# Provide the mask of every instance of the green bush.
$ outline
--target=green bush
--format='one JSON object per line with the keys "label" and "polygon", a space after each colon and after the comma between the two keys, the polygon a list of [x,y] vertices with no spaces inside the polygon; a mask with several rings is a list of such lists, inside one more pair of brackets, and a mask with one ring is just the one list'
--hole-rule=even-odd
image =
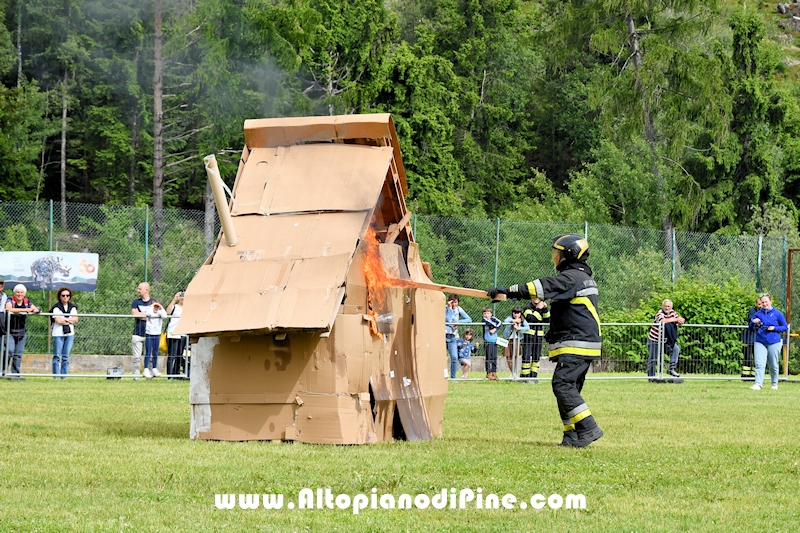
{"label": "green bush", "polygon": [[[671,300],[676,311],[691,324],[742,325],[746,322],[748,309],[753,306],[756,296],[755,287],[745,285],[734,279],[721,284],[694,280],[682,277],[671,288],[657,288],[632,311],[614,310],[603,312],[601,303],[601,321],[606,322],[650,323],[666,298]],[[734,374],[739,372],[742,358],[741,330],[710,328],[692,328],[690,335],[686,327],[679,339],[684,371],[693,372]],[[624,338],[626,331],[620,328],[605,328],[604,333],[603,358],[640,364],[646,361],[646,336],[639,339]],[[687,366],[691,356],[691,369]]]}

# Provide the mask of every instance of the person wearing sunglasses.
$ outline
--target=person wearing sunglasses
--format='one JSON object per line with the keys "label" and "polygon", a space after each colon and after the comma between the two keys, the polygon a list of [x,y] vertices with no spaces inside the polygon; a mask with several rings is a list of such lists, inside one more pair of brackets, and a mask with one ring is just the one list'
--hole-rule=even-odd
{"label": "person wearing sunglasses", "polygon": [[53,349],[52,367],[54,378],[66,379],[69,365],[69,358],[74,339],[75,332],[74,327],[78,320],[78,308],[72,301],[73,292],[68,287],[62,287],[57,290],[58,301],[49,312],[53,314],[51,317]]}

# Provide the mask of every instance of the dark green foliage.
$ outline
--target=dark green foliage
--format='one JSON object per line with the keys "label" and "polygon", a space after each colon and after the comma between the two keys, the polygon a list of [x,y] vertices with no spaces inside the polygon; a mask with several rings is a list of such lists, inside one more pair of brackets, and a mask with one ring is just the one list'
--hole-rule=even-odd
{"label": "dark green foliage", "polygon": [[[216,152],[224,177],[234,177],[243,140],[241,123],[248,118],[322,114],[388,112],[394,116],[408,175],[410,208],[421,215],[572,221],[735,234],[754,230],[751,222],[763,205],[783,205],[794,221],[800,196],[800,85],[792,82],[798,75],[763,11],[726,2],[668,1],[597,2],[437,0],[335,2],[328,0],[164,0],[164,206],[202,208],[206,185],[200,158]],[[66,105],[66,188],[69,201],[142,206],[153,201],[153,141],[154,3],[125,0],[110,3],[97,0],[7,0],[0,32],[0,195],[4,199],[60,198],[61,109]]]}

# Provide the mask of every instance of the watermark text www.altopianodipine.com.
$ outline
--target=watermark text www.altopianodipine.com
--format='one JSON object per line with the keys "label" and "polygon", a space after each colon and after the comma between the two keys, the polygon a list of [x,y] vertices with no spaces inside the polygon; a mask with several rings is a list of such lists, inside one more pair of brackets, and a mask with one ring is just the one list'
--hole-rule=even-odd
{"label": "watermark text www.altopianodipine.com", "polygon": [[582,494],[551,494],[547,495],[537,494],[520,498],[513,494],[484,493],[481,488],[443,489],[433,494],[379,494],[377,488],[372,488],[369,494],[360,493],[352,496],[345,493],[335,493],[329,488],[302,488],[295,498],[273,493],[268,494],[252,493],[243,494],[225,493],[215,495],[215,505],[217,509],[229,510],[236,509],[250,510],[254,509],[279,510],[310,510],[315,509],[350,510],[354,515],[366,510],[399,509],[467,509],[486,510],[507,509],[536,510],[549,509],[586,510],[586,497]]}

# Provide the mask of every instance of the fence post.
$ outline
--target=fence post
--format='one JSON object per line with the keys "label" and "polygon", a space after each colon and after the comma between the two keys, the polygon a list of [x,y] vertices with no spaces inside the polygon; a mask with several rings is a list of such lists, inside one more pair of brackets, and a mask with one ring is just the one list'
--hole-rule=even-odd
{"label": "fence post", "polygon": [[145,215],[145,228],[144,251],[144,281],[147,282],[148,276],[147,262],[148,260],[149,236],[149,206],[150,205],[146,204]]}
{"label": "fence post", "polygon": [[783,266],[782,270],[783,292],[786,293],[787,281],[787,276],[788,256],[789,252],[788,251],[788,237],[784,235],[783,240]]}
{"label": "fence post", "polygon": [[756,276],[756,289],[759,294],[762,290],[761,271],[762,252],[762,248],[763,236],[759,233],[757,244],[757,253]]}
{"label": "fence post", "polygon": [[499,251],[500,231],[500,218],[496,218],[496,247],[495,254],[494,277],[494,286],[497,286],[498,282]]}
{"label": "fence post", "polygon": [[[49,251],[53,252],[53,230],[54,226],[53,219],[53,201],[51,198],[49,201]],[[52,353],[52,335],[51,328],[48,328],[47,341],[48,353]],[[52,308],[52,291],[48,289],[47,305],[48,309]]]}
{"label": "fence post", "polygon": [[585,221],[584,224],[584,237],[588,242],[588,221]]}
{"label": "fence post", "polygon": [[676,276],[676,234],[674,226],[671,230],[671,258],[672,268],[671,279],[672,285],[674,285]]}
{"label": "fence post", "polygon": [[49,251],[53,251],[53,201],[51,198],[49,201]]}

